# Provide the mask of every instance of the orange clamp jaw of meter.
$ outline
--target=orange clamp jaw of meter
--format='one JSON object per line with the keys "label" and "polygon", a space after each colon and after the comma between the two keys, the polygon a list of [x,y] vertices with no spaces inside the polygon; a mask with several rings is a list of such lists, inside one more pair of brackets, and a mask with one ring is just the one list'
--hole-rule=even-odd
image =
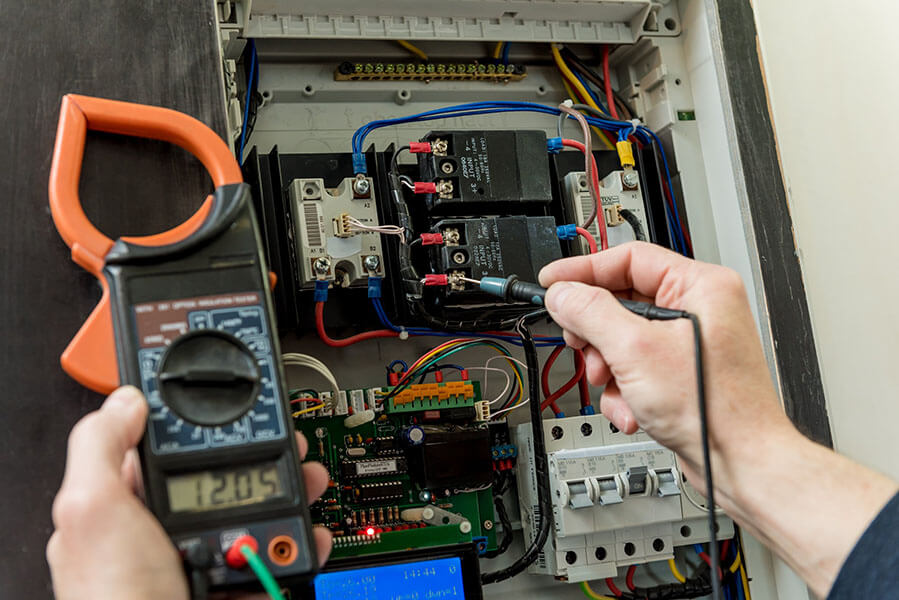
{"label": "orange clamp jaw of meter", "polygon": [[[98,230],[87,217],[81,205],[78,189],[87,131],[91,130],[164,141],[180,146],[198,158],[208,171],[216,188],[243,181],[238,163],[223,140],[203,123],[185,114],[164,108],[71,94],[63,97],[49,181],[49,198],[52,217],[58,232],[71,251],[72,260],[98,278],[102,287],[102,298],[61,356],[62,368],[78,382],[95,391],[107,394],[119,386],[120,380],[116,355],[115,334],[111,310],[109,285],[103,274],[107,256],[115,242]],[[150,236],[121,238],[125,242],[150,247],[171,245],[182,241],[200,228],[210,211],[213,202],[211,195],[188,220],[173,229]]]}

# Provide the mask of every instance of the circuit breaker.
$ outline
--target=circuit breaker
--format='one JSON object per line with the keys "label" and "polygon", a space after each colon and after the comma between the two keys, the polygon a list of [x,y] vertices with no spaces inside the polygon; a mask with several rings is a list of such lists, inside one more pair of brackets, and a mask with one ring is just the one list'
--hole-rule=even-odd
{"label": "circuit breaker", "polygon": [[[682,476],[674,454],[640,432],[630,436],[620,432],[602,415],[590,415],[544,421],[553,511],[551,534],[539,558],[530,568],[530,572],[566,578],[570,583],[616,576],[619,568],[672,558],[675,547],[707,542],[709,534],[704,501]],[[539,516],[530,426],[526,423],[515,430],[516,444],[519,448],[518,483],[522,521],[526,538],[530,543]],[[733,537],[733,523],[719,514],[717,538]]]}

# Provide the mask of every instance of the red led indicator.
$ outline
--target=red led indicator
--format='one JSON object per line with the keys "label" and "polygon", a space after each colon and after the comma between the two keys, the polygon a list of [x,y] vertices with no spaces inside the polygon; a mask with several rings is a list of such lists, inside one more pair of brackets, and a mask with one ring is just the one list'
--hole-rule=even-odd
{"label": "red led indicator", "polygon": [[374,536],[375,532],[375,529],[372,527],[368,527],[365,531],[367,536]]}

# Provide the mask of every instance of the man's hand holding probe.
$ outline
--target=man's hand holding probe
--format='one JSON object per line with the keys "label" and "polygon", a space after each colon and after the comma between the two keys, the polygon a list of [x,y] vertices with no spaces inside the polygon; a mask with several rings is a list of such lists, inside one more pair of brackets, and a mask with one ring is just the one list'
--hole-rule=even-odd
{"label": "man's hand holding probe", "polygon": [[808,440],[794,428],[778,402],[740,275],[720,266],[693,261],[651,244],[632,243],[595,254],[560,260],[543,268],[538,282],[549,289],[545,301],[550,314],[563,329],[568,345],[585,350],[588,379],[592,385],[605,386],[599,408],[622,432],[633,433],[639,428],[676,453],[690,482],[703,492],[702,458],[691,327],[687,320],[647,321],[622,307],[615,296],[694,313],[702,322],[711,458],[718,504],[744,528],[767,544],[801,575],[816,594],[825,597],[854,544],[897,489],[896,483]]}

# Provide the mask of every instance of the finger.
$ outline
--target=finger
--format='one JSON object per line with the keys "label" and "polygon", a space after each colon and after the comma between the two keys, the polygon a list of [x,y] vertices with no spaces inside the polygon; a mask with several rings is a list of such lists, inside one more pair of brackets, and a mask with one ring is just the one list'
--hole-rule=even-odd
{"label": "finger", "polygon": [[588,345],[588,342],[576,334],[567,330],[563,330],[563,338],[568,346],[575,349],[581,349]]}
{"label": "finger", "polygon": [[626,310],[608,290],[602,288],[575,282],[560,282],[554,284],[548,289],[545,300],[546,306],[554,320],[565,330],[573,332],[601,352],[607,361],[611,359],[617,349],[633,348],[632,342],[642,338],[649,322]]}
{"label": "finger", "polygon": [[295,432],[296,439],[299,451],[300,461],[304,460],[308,452],[308,442],[303,434],[299,432]]}
{"label": "finger", "polygon": [[303,475],[307,493],[307,500],[310,504],[317,500],[325,491],[328,487],[329,479],[328,471],[319,463],[311,462],[302,464]]}
{"label": "finger", "polygon": [[538,277],[540,284],[546,288],[559,281],[577,281],[615,290],[633,289],[646,296],[654,298],[666,275],[675,268],[683,268],[693,264],[690,260],[657,245],[640,242],[635,242],[622,245],[596,254],[573,257],[553,262],[542,269]]}
{"label": "finger", "polygon": [[319,565],[323,566],[329,557],[332,547],[333,542],[331,533],[324,526],[315,526],[313,529],[313,536],[315,541]]}
{"label": "finger", "polygon": [[626,434],[631,435],[637,431],[638,425],[635,417],[630,407],[622,397],[620,391],[614,381],[608,384],[604,390],[600,400],[600,410],[604,416],[611,421],[613,425]]}
{"label": "finger", "polygon": [[62,487],[69,485],[81,485],[90,486],[112,479],[120,480],[122,467],[127,451],[135,447],[144,433],[148,410],[146,401],[140,391],[129,385],[116,390],[109,396],[100,409],[87,415],[76,424],[69,436],[66,468]]}
{"label": "finger", "polygon": [[612,376],[611,371],[601,354],[594,348],[589,346],[584,349],[584,353],[586,362],[586,372],[589,383],[597,387],[604,386],[611,380]]}
{"label": "finger", "polygon": [[136,449],[132,448],[127,451],[121,468],[121,475],[123,480],[136,495],[140,493],[142,485],[140,478],[139,456]]}

